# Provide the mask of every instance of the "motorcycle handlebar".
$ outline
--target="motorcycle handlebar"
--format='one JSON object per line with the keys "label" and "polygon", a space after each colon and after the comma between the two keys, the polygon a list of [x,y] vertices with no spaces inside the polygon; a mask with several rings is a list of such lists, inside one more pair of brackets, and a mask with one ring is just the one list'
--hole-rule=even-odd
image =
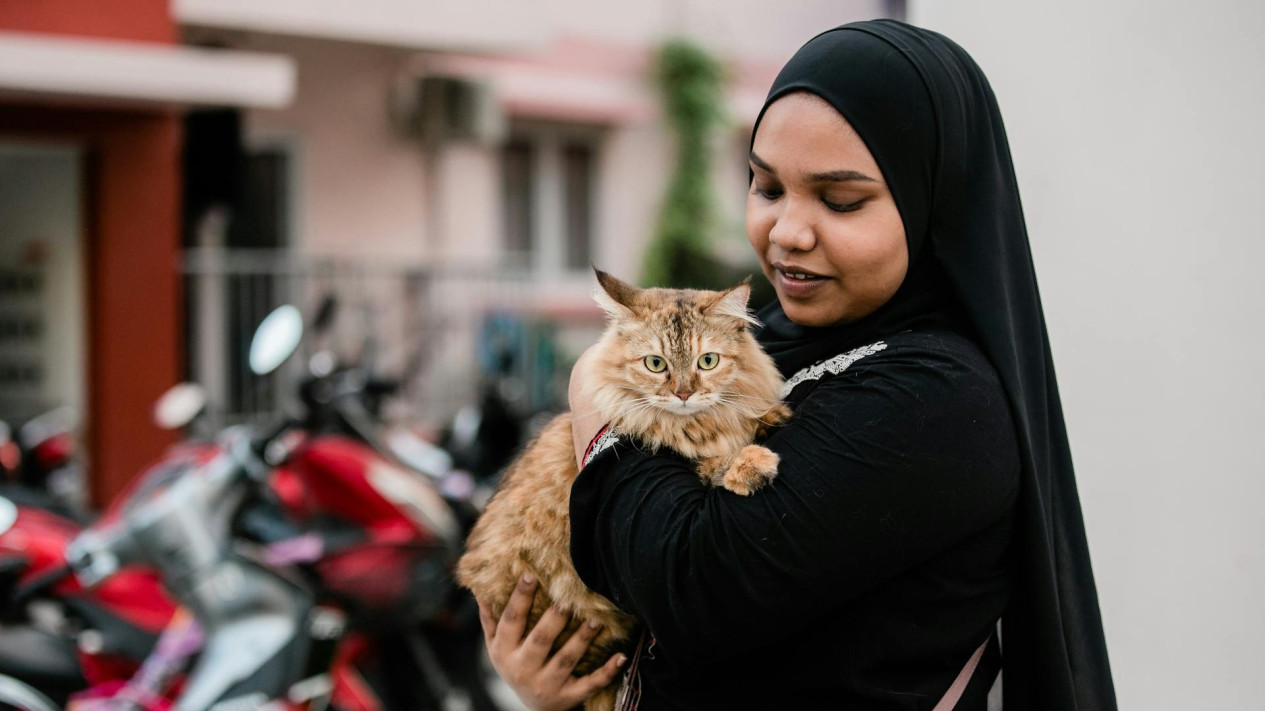
{"label": "motorcycle handlebar", "polygon": [[293,419],[287,417],[282,419],[259,435],[253,438],[250,445],[251,452],[257,457],[259,462],[267,462],[266,455],[270,445],[295,424]]}
{"label": "motorcycle handlebar", "polygon": [[91,587],[113,575],[137,553],[132,537],[131,528],[126,520],[119,520],[101,527],[87,529],[74,538],[67,547],[65,554],[68,569],[77,577],[81,584]]}
{"label": "motorcycle handlebar", "polygon": [[[226,509],[217,514],[213,512],[221,501],[232,508],[240,498],[230,495],[223,498],[234,486],[232,482],[242,476],[256,482],[264,480],[269,469],[265,454],[272,444],[295,423],[291,418],[284,419],[253,436],[241,431],[230,435],[221,443],[221,453],[203,465],[196,481],[166,481],[154,490],[140,489],[145,493],[140,500],[129,501],[123,516],[116,520],[85,529],[67,547],[65,553],[68,567],[84,586],[93,586],[113,575],[121,568],[145,558],[147,547],[136,540],[137,530],[147,530],[157,522],[172,516],[201,515],[215,521],[233,514]],[[205,511],[188,510],[188,506],[195,501],[212,508]],[[185,472],[177,478],[182,480],[191,473]]]}

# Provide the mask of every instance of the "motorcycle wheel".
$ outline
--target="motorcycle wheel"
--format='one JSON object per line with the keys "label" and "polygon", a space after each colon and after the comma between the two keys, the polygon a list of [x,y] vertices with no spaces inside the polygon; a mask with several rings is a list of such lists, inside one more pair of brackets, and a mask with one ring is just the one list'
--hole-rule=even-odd
{"label": "motorcycle wheel", "polygon": [[57,711],[57,705],[37,690],[21,681],[4,675],[0,675],[0,711]]}

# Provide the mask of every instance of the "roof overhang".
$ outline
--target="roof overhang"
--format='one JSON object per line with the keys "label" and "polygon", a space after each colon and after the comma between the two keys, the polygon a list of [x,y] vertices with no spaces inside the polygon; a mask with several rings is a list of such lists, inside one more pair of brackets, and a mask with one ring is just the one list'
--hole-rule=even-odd
{"label": "roof overhang", "polygon": [[492,53],[529,51],[543,47],[551,26],[551,18],[534,3],[517,0],[497,0],[493,2],[421,2],[415,0],[287,0],[171,0],[172,18],[185,27],[200,27],[364,43],[417,50]]}
{"label": "roof overhang", "polygon": [[293,60],[283,55],[195,48],[150,43],[0,31],[0,99],[128,108],[184,108],[206,106],[231,106],[274,109],[287,105],[295,95],[297,70]]}
{"label": "roof overhang", "polygon": [[495,95],[508,114],[516,118],[614,125],[649,122],[657,117],[658,110],[654,94],[636,74],[561,68],[528,59],[495,58],[451,55],[431,56],[425,63],[424,72],[483,80],[491,85]]}

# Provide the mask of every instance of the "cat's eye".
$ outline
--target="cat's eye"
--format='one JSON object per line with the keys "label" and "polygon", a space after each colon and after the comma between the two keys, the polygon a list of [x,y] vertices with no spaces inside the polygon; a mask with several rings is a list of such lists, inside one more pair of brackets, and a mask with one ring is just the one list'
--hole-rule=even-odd
{"label": "cat's eye", "polygon": [[719,364],[720,358],[719,354],[715,353],[706,353],[701,356],[698,361],[698,366],[704,370],[710,370],[715,368]]}
{"label": "cat's eye", "polygon": [[648,370],[654,373],[661,373],[666,369],[667,365],[666,360],[660,356],[652,355],[645,357],[643,362]]}

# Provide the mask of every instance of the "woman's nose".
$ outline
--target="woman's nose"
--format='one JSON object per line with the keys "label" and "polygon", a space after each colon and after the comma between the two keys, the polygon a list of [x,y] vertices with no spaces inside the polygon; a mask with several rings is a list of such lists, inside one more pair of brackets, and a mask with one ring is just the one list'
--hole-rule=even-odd
{"label": "woman's nose", "polygon": [[787,204],[778,216],[769,233],[769,241],[774,245],[788,251],[810,251],[815,245],[816,238],[811,223],[801,209],[793,204]]}

